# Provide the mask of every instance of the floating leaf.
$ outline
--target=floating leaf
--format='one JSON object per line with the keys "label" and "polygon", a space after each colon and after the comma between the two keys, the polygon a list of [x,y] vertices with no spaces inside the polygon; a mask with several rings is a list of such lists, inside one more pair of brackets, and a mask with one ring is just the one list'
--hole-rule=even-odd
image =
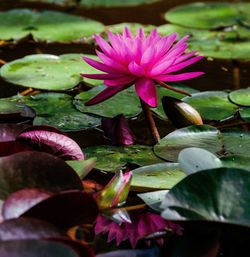
{"label": "floating leaf", "polygon": [[82,180],[85,176],[87,176],[90,171],[95,167],[96,163],[96,158],[91,158],[87,160],[72,160],[65,162],[70,166],[71,166],[79,176]]}
{"label": "floating leaf", "polygon": [[147,166],[144,166],[133,170],[133,176],[131,184],[131,189],[138,191],[144,191],[162,189],[169,189],[171,188],[182,179],[186,176],[185,175],[180,169],[179,165],[176,163],[158,163],[160,164],[155,164]]}
{"label": "floating leaf", "polygon": [[62,130],[63,131],[71,131],[84,129],[97,126],[101,123],[100,119],[91,116],[80,112],[75,109],[72,103],[73,98],[67,94],[55,93],[43,93],[33,96],[20,96],[9,98],[9,101],[24,103],[36,110],[37,115],[34,121],[33,125],[48,125],[53,126]]}
{"label": "floating leaf", "polygon": [[218,168],[220,169],[207,170],[201,171],[190,175],[185,178],[171,190],[167,194],[163,201],[162,208],[165,208],[161,215],[165,218],[171,220],[199,220],[210,221],[245,226],[249,227],[250,221],[249,194],[250,196],[250,175],[249,171],[237,169]]}
{"label": "floating leaf", "polygon": [[235,168],[242,169],[250,171],[250,156],[244,155],[232,155],[230,156],[225,156],[220,159],[223,166],[223,167],[230,168]]}
{"label": "floating leaf", "polygon": [[222,167],[223,165],[219,158],[215,155],[205,149],[192,147],[191,148],[187,148],[182,150],[179,154],[178,159],[178,163],[179,163],[182,170],[188,175],[202,170],[213,169]]}
{"label": "floating leaf", "polygon": [[[131,87],[123,91],[111,98],[103,102],[96,105],[89,106],[85,106],[84,103],[86,102],[104,89],[107,86],[101,86],[95,87],[87,92],[83,92],[77,95],[74,100],[74,103],[77,109],[85,113],[89,113],[105,117],[109,117],[111,118],[117,115],[122,114],[126,117],[131,117],[137,115],[141,110],[139,99],[135,93],[133,87]],[[129,103],[127,102],[129,98]]]}
{"label": "floating leaf", "polygon": [[229,97],[232,102],[238,105],[245,106],[249,107],[250,105],[250,88],[245,88],[247,89],[243,89],[235,90],[231,92],[230,91]]}
{"label": "floating leaf", "polygon": [[81,191],[75,190],[70,190],[55,194],[34,206],[22,214],[22,217],[31,217],[39,219],[44,220],[61,228],[66,229],[75,226],[85,224],[92,224],[95,220],[97,216],[98,212],[98,208],[95,200],[91,195]]}
{"label": "floating leaf", "polygon": [[96,146],[84,148],[84,151],[86,158],[96,157],[97,159],[96,164],[96,168],[102,170],[113,172],[119,169],[127,163],[131,163],[143,166],[158,163],[162,161],[155,156],[153,152],[151,147],[147,146],[137,145],[120,147],[110,146],[105,146]]}
{"label": "floating leaf", "polygon": [[162,210],[161,206],[160,208],[161,203],[165,197],[166,193],[170,191],[168,190],[158,190],[158,191],[143,193],[142,193],[136,195],[143,200],[149,207],[158,212],[161,212]]}
{"label": "floating leaf", "polygon": [[33,128],[23,132],[17,137],[17,140],[31,146],[36,150],[46,152],[56,156],[65,160],[84,160],[84,155],[80,147],[75,141],[68,137],[62,134],[43,129],[38,128],[34,127]]}
{"label": "floating leaf", "polygon": [[221,145],[219,140],[219,136],[220,132],[215,128],[211,126],[205,125],[201,125],[199,126],[191,126],[177,130],[169,134],[160,140],[160,142],[154,146],[154,150],[155,154],[161,158],[171,161],[177,161],[178,153],[183,149],[189,147],[198,147],[203,148],[213,153],[221,151]]}
{"label": "floating leaf", "polygon": [[[20,86],[27,87],[35,88],[35,89],[63,91],[71,89],[76,86],[83,81],[82,76],[81,78],[80,73],[96,73],[94,68],[90,66],[85,62],[82,59],[83,54],[66,54],[59,56],[47,54],[37,54],[33,55],[28,55],[23,58],[12,61],[2,66],[0,70],[0,75],[7,81]],[[92,58],[96,59],[96,56],[88,55],[84,55]],[[95,81],[91,80],[92,85]]]}
{"label": "floating leaf", "polygon": [[235,5],[228,3],[219,3],[193,3],[176,7],[170,10],[165,14],[165,18],[172,23],[189,27],[201,29],[213,29],[232,26],[237,24],[240,17],[240,14],[237,9]]}
{"label": "floating leaf", "polygon": [[25,188],[27,189],[22,189],[15,192],[9,195],[5,200],[2,207],[2,215],[4,219],[10,219],[17,218],[23,214],[23,213],[31,208],[40,202],[48,198],[53,195],[53,193],[39,189],[33,188]]}
{"label": "floating leaf", "polygon": [[[104,26],[99,22],[86,18],[82,17],[54,11],[47,11],[37,12],[32,10],[26,9],[13,9],[5,12],[0,12],[0,18],[2,21],[0,27],[0,39],[5,40],[9,40],[13,39],[15,40],[20,39],[30,34],[37,40],[45,41],[68,42],[85,39],[91,36],[96,33],[100,33],[104,30]],[[7,26],[8,30],[5,30]]]}
{"label": "floating leaf", "polygon": [[6,220],[0,224],[0,241],[17,240],[33,239],[58,238],[66,238],[66,235],[53,225],[41,220],[30,218],[19,218],[17,219]]}
{"label": "floating leaf", "polygon": [[205,91],[207,92],[196,93],[194,94],[190,97],[186,97],[182,99],[185,102],[189,104],[195,108],[201,115],[204,120],[214,120],[218,121],[231,117],[235,114],[237,110],[237,106],[229,101],[228,97],[228,93],[221,91]]}
{"label": "floating leaf", "polygon": [[71,167],[70,167],[62,160],[57,157],[41,152],[22,152],[12,155],[0,158],[0,198],[3,199],[11,193],[24,188],[42,188],[40,189],[56,192],[69,189],[82,189],[82,184],[80,179]]}

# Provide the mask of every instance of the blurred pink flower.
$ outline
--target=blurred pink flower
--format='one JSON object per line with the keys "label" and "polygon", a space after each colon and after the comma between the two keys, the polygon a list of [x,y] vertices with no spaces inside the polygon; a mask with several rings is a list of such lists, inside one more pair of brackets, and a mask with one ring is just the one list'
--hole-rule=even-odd
{"label": "blurred pink flower", "polygon": [[[120,224],[110,220],[102,215],[98,215],[96,222],[95,229],[95,234],[103,233],[104,234],[108,233],[108,243],[114,239],[115,239],[118,246],[122,241],[123,241],[128,239],[134,248],[139,240],[147,236],[157,232],[163,231],[166,229],[171,230],[177,234],[182,235],[182,229],[179,225],[169,221],[163,219],[160,215],[149,212],[145,212],[138,214],[132,216],[132,223],[124,222]],[[159,244],[163,244],[163,239],[161,238],[156,240]]]}
{"label": "blurred pink flower", "polygon": [[94,105],[107,99],[119,92],[134,84],[136,92],[141,99],[151,107],[157,107],[157,94],[155,84],[162,82],[171,82],[185,80],[197,77],[203,74],[203,72],[190,72],[175,74],[174,73],[202,59],[202,56],[196,56],[196,51],[186,53],[187,47],[186,41],[189,36],[185,36],[177,42],[178,33],[173,33],[164,37],[158,34],[156,29],[152,30],[148,36],[145,36],[144,31],[141,27],[135,37],[128,28],[124,28],[123,34],[115,34],[108,32],[109,43],[105,41],[102,37],[95,35],[96,42],[102,51],[95,50],[101,62],[85,57],[82,58],[91,66],[105,73],[103,74],[80,74],[87,78],[104,80],[104,84],[108,87],[94,97],[84,105]]}

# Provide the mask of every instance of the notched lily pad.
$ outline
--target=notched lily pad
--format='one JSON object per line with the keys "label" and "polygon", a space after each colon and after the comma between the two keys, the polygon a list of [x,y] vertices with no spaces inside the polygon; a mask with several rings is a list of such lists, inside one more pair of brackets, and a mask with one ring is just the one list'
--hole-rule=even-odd
{"label": "notched lily pad", "polygon": [[63,131],[71,131],[85,129],[95,127],[101,124],[101,119],[82,113],[75,109],[72,103],[73,98],[67,94],[55,93],[43,93],[32,96],[15,96],[7,100],[20,103],[24,103],[29,106],[30,106],[36,111],[37,115],[33,123],[35,125],[48,125],[53,126],[62,130]]}
{"label": "notched lily pad", "polygon": [[178,164],[176,163],[158,163],[160,164],[155,164],[147,166],[144,166],[133,170],[133,175],[131,185],[131,189],[137,191],[145,191],[161,189],[169,189],[171,188],[182,179],[186,176],[185,175],[181,170]]}
{"label": "notched lily pad", "polygon": [[158,158],[157,158],[153,152],[151,147],[147,146],[138,145],[126,146],[121,146],[121,147],[102,145],[104,146],[97,146],[84,148],[84,151],[86,158],[96,157],[96,168],[102,170],[107,171],[114,172],[119,169],[127,163],[131,163],[136,164],[141,166],[153,164],[163,162]]}
{"label": "notched lily pad", "polygon": [[226,119],[232,117],[236,112],[238,108],[235,104],[231,103],[228,98],[228,93],[221,91],[209,91],[205,92],[202,92],[193,94],[191,97],[186,97],[182,99],[185,102],[189,104],[195,108],[201,115],[204,120],[208,120],[209,121],[213,120],[218,121]]}
{"label": "notched lily pad", "polygon": [[0,17],[1,21],[0,28],[0,40],[17,40],[22,38],[30,34],[32,35],[34,39],[42,41],[65,42],[69,42],[82,40],[87,42],[87,38],[91,36],[96,33],[101,33],[104,29],[104,25],[101,23],[91,19],[72,15],[65,13],[53,11],[47,11],[37,12],[32,10],[26,9],[14,9],[4,12],[0,12]]}
{"label": "notched lily pad", "polygon": [[[2,66],[0,70],[0,75],[7,81],[11,83],[25,87],[28,87],[37,89],[46,90],[63,91],[71,89],[76,86],[83,81],[82,76],[81,78],[80,73],[96,73],[94,68],[93,68],[83,61],[82,58],[83,54],[66,54],[59,56],[48,54],[36,54],[34,55],[29,55],[19,59],[10,62]],[[92,58],[96,58],[96,56],[88,55],[84,55]],[[92,80],[91,83],[95,83]]]}

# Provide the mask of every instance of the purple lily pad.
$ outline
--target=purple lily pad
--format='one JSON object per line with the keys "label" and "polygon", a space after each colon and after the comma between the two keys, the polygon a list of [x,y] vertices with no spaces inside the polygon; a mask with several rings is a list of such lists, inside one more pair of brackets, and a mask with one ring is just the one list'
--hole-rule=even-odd
{"label": "purple lily pad", "polygon": [[74,170],[62,160],[59,158],[46,153],[40,152],[34,152],[30,151],[28,152],[22,152],[18,153],[8,156],[0,158],[0,199],[3,199],[11,193],[24,188],[38,188],[42,189],[46,191],[57,192],[65,190],[74,189],[83,189],[81,180]]}
{"label": "purple lily pad", "polygon": [[40,202],[46,199],[52,195],[54,194],[52,192],[44,191],[40,189],[32,188],[28,189],[25,189],[19,190],[15,192],[8,196],[6,200],[4,202],[2,208],[2,215],[4,219],[9,219],[16,218],[23,214],[23,213],[31,208]]}
{"label": "purple lily pad", "polygon": [[4,142],[15,141],[17,136],[24,130],[31,126],[30,125],[24,124],[0,124],[0,142]]}
{"label": "purple lily pad", "polygon": [[65,135],[62,134],[56,130],[49,128],[43,127],[39,127],[33,126],[35,127],[29,128],[23,132],[17,137],[17,141],[26,143],[27,145],[32,146],[34,150],[46,152],[59,157],[65,160],[81,160],[85,158],[82,151],[78,144],[73,140]]}
{"label": "purple lily pad", "polygon": [[53,195],[34,206],[27,211],[22,214],[22,217],[31,217],[39,219],[44,220],[59,227],[64,229],[83,224],[92,224],[95,220],[98,214],[98,207],[94,198],[88,193],[76,190],[70,190]]}
{"label": "purple lily pad", "polygon": [[0,224],[0,241],[4,241],[24,239],[39,239],[60,238],[67,238],[67,235],[53,225],[48,223],[45,221],[40,220],[32,218],[17,218],[19,219],[15,219],[7,220]]}
{"label": "purple lily pad", "polygon": [[0,247],[0,256],[3,257],[35,257],[33,256],[40,257],[49,257],[53,256],[68,257],[93,257],[92,253],[91,255],[86,251],[81,251],[81,253],[72,247],[68,244],[63,242],[52,241],[34,240],[13,240],[9,241],[1,242]]}

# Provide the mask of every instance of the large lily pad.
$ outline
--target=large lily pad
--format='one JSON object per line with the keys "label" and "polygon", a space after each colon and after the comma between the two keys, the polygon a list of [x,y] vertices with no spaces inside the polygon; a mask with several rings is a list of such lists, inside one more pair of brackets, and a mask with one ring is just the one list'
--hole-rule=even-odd
{"label": "large lily pad", "polygon": [[177,158],[180,151],[188,147],[198,147],[203,148],[214,153],[221,150],[221,146],[219,140],[219,136],[220,132],[216,128],[206,125],[200,126],[191,126],[177,130],[169,134],[165,137],[161,139],[159,143],[154,146],[154,151],[156,155],[167,160],[172,161],[177,161]]}
{"label": "large lily pad", "polygon": [[88,91],[80,93],[75,97],[74,102],[76,108],[82,112],[89,113],[97,115],[111,118],[119,114],[123,114],[127,117],[135,116],[137,114],[141,111],[139,99],[134,90],[133,87],[127,88],[129,89],[124,90],[113,97],[103,102],[96,105],[90,106],[86,106],[83,104],[103,90],[107,86],[102,85],[102,86],[95,87]]}
{"label": "large lily pad", "polygon": [[25,104],[34,108],[37,114],[36,118],[34,120],[34,125],[50,125],[58,128],[64,131],[70,131],[84,129],[100,125],[100,119],[80,112],[75,109],[72,103],[73,98],[67,94],[55,93],[42,93],[34,96],[20,96],[9,98],[9,100]]}
{"label": "large lily pad", "polygon": [[239,19],[241,18],[241,14],[238,11],[236,5],[224,2],[220,3],[220,2],[214,3],[193,3],[176,7],[170,10],[165,14],[165,18],[172,23],[182,25],[188,27],[203,29],[216,29],[216,28],[232,26],[238,23]]}
{"label": "large lily pad", "polygon": [[[37,89],[63,91],[71,89],[76,86],[83,81],[82,76],[81,78],[80,73],[96,73],[96,70],[90,66],[82,60],[82,54],[67,54],[59,56],[52,55],[46,54],[38,54],[34,55],[30,55],[20,59],[15,60],[6,64],[1,67],[0,71],[0,75],[7,81],[20,86],[29,87]],[[96,58],[96,56],[87,56],[92,58]],[[91,81],[91,83],[95,83],[95,81]]]}
{"label": "large lily pad", "polygon": [[156,164],[142,167],[133,170],[133,175],[131,185],[132,189],[136,190],[137,191],[144,191],[162,189],[169,189],[171,188],[182,179],[185,177],[185,174],[182,172],[177,163],[158,163],[160,164]]}
{"label": "large lily pad", "polygon": [[237,106],[229,101],[228,97],[228,93],[221,91],[206,91],[208,92],[203,92],[194,94],[190,97],[186,97],[182,99],[184,101],[194,107],[200,114],[204,120],[214,120],[219,121],[230,117],[234,115],[237,109]]}
{"label": "large lily pad", "polygon": [[147,146],[137,145],[133,145],[131,146],[118,147],[112,146],[97,146],[84,148],[84,151],[86,158],[96,157],[96,168],[102,170],[107,171],[114,172],[119,169],[127,163],[131,163],[136,164],[141,166],[153,164],[163,162],[155,156],[153,152],[151,147]]}
{"label": "large lily pad", "polygon": [[249,226],[250,222],[250,210],[249,206],[250,190],[250,175],[249,171],[236,169],[219,168],[221,169],[206,170],[190,175],[185,178],[167,193],[166,197],[163,201],[162,206],[165,210],[162,212],[162,216],[167,219],[174,220],[204,220],[232,224]]}
{"label": "large lily pad", "polygon": [[205,149],[215,154],[220,157],[224,156],[237,155],[247,155],[250,151],[250,133],[242,131],[227,131],[221,132],[215,128],[207,125],[200,126],[191,126],[181,129],[175,131],[167,135],[167,136],[160,140],[160,142],[154,146],[154,153],[161,158],[171,161],[177,161],[178,153],[183,149],[190,147],[196,147]]}
{"label": "large lily pad", "polygon": [[32,34],[35,39],[43,41],[47,41],[66,42],[85,39],[96,33],[100,33],[104,30],[104,26],[99,22],[90,19],[63,13],[53,11],[49,11],[37,12],[32,10],[26,9],[14,9],[5,12],[1,12],[0,15],[1,22],[0,27],[0,39],[4,40],[19,39],[24,37],[28,35],[28,34]]}

